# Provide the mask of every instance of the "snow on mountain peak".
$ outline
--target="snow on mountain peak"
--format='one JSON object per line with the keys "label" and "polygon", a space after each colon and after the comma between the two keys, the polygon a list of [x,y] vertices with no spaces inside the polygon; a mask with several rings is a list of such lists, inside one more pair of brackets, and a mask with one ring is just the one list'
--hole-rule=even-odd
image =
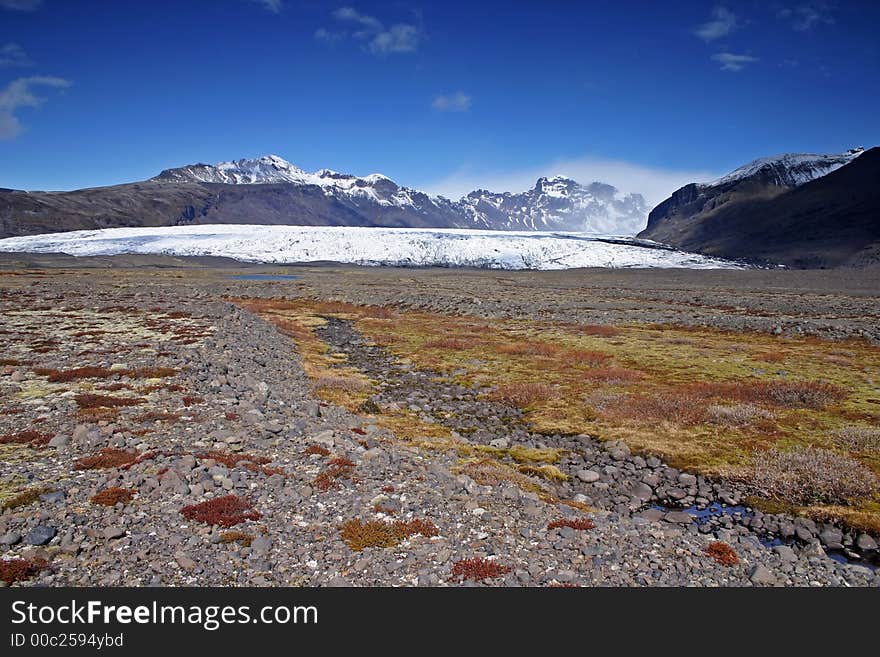
{"label": "snow on mountain peak", "polygon": [[859,147],[850,149],[844,153],[836,154],[790,153],[769,157],[759,158],[710,183],[706,186],[724,185],[757,175],[765,177],[774,184],[785,187],[795,187],[824,176],[847,164],[864,152],[864,148]]}
{"label": "snow on mountain peak", "polygon": [[375,173],[360,177],[324,168],[310,174],[279,156],[270,154],[255,158],[221,162],[215,165],[196,164],[164,171],[152,180],[158,182],[251,185],[292,183],[320,188],[324,196],[364,209],[372,207],[415,211],[423,217],[419,225],[430,225],[433,220],[479,228],[510,230],[560,230],[622,235],[633,234],[644,228],[649,209],[641,195],[623,195],[613,186],[597,182],[584,187],[573,179],[560,175],[539,178],[533,188],[519,193],[478,190],[457,201],[430,196],[420,191],[400,186],[383,174]]}

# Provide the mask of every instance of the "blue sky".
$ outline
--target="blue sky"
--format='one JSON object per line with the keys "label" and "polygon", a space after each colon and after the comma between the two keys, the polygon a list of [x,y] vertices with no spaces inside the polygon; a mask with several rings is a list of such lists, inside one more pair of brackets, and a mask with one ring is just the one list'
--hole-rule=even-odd
{"label": "blue sky", "polygon": [[657,200],[686,180],[723,173],[755,157],[789,151],[832,152],[880,143],[880,39],[880,3],[807,0],[742,2],[510,2],[329,2],[285,0],[0,0],[0,186],[30,189],[68,189],[145,179],[168,167],[276,153],[309,171],[324,167],[360,174],[379,171],[404,184],[454,196],[473,188],[524,189],[542,174],[565,173],[585,183],[597,178]]}

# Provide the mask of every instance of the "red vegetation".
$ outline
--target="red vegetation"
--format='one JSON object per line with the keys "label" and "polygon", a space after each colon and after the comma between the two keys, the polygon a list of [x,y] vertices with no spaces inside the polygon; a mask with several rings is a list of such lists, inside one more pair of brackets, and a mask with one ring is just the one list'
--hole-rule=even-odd
{"label": "red vegetation", "polygon": [[366,435],[367,432],[363,429],[356,427],[351,429],[352,432],[357,434],[360,435]]}
{"label": "red vegetation", "polygon": [[50,433],[42,433],[31,430],[24,431],[12,434],[7,434],[0,436],[0,444],[12,444],[27,445],[33,448],[44,448],[54,436]]}
{"label": "red vegetation", "polygon": [[0,559],[0,581],[4,582],[8,585],[27,580],[48,567],[48,564],[46,560],[38,558],[26,559],[14,558],[12,559]]}
{"label": "red vegetation", "polygon": [[200,404],[205,402],[205,399],[203,397],[195,396],[182,396],[182,402],[185,407],[189,407],[195,405]]}
{"label": "red vegetation", "polygon": [[491,399],[516,407],[525,408],[546,400],[553,396],[554,391],[552,387],[548,385],[540,383],[515,383],[506,385],[500,386],[490,395]]}
{"label": "red vegetation", "polygon": [[116,375],[134,378],[161,378],[176,375],[179,370],[163,367],[149,367],[143,368],[114,370],[102,367],[87,366],[65,370],[45,368],[37,368],[33,371],[40,376],[46,376],[49,382],[58,383],[93,378],[105,379]]}
{"label": "red vegetation", "polygon": [[392,525],[396,534],[404,538],[419,534],[426,537],[433,537],[439,535],[439,530],[434,523],[428,520],[418,519],[414,519],[409,521],[395,521]]}
{"label": "red vegetation", "polygon": [[344,457],[331,460],[326,470],[318,474],[313,481],[313,485],[320,491],[327,491],[336,484],[338,479],[350,477],[354,471],[355,465],[352,461]]}
{"label": "red vegetation", "polygon": [[326,448],[322,446],[318,445],[311,445],[304,450],[304,455],[310,455],[329,456],[331,452]]}
{"label": "red vegetation", "polygon": [[567,363],[578,365],[585,365],[591,367],[598,367],[604,364],[613,357],[609,354],[604,352],[592,350],[576,350],[564,353],[564,358]]}
{"label": "red vegetation", "polygon": [[453,338],[442,338],[437,340],[429,341],[422,346],[427,349],[465,350],[473,347],[476,343],[471,340],[465,340]]}
{"label": "red vegetation", "polygon": [[91,470],[98,469],[117,468],[135,463],[141,458],[139,452],[107,447],[102,449],[96,454],[78,459],[74,465],[74,470]]}
{"label": "red vegetation", "polygon": [[454,562],[451,575],[462,580],[469,580],[480,581],[495,578],[511,572],[511,568],[493,561],[479,557],[461,560]]}
{"label": "red vegetation", "polygon": [[254,510],[250,502],[235,495],[228,495],[198,504],[183,507],[179,512],[188,519],[210,525],[217,525],[221,527],[228,528],[249,520],[259,520],[263,515]]}
{"label": "red vegetation", "polygon": [[74,399],[81,409],[107,408],[126,407],[142,404],[145,400],[138,398],[115,397],[104,395],[88,393],[75,395]]}
{"label": "red vegetation", "polygon": [[35,368],[35,373],[41,376],[46,376],[49,382],[57,383],[60,382],[66,382],[88,378],[108,378],[118,373],[106,368],[89,366],[66,370],[62,370],[45,368]]}
{"label": "red vegetation", "polygon": [[101,491],[90,498],[90,503],[112,507],[119,503],[127,504],[134,497],[134,491],[118,487],[112,487]]}
{"label": "red vegetation", "polygon": [[226,412],[225,415],[225,419],[228,421],[234,421],[238,420],[241,416],[237,413],[233,412]]}
{"label": "red vegetation", "polygon": [[643,377],[642,373],[636,370],[618,367],[606,367],[588,370],[583,373],[584,378],[588,380],[613,385],[629,383],[641,380]]}
{"label": "red vegetation", "polygon": [[392,493],[395,491],[395,487],[392,485],[386,485],[381,488],[381,491],[387,493]]}
{"label": "red vegetation", "polygon": [[608,417],[618,420],[628,420],[645,423],[652,423],[660,421],[667,421],[682,425],[693,425],[703,423],[706,419],[706,411],[704,406],[698,398],[682,394],[663,393],[659,394],[632,394],[626,395],[611,403],[605,413]]}
{"label": "red vegetation", "polygon": [[550,522],[546,528],[549,530],[566,527],[576,530],[587,530],[595,528],[595,524],[591,518],[580,518],[578,519],[563,519]]}
{"label": "red vegetation", "polygon": [[558,354],[560,350],[558,346],[544,342],[535,342],[525,341],[521,342],[500,344],[496,348],[497,353],[512,355],[524,355],[549,357]]}
{"label": "red vegetation", "polygon": [[587,325],[575,324],[573,325],[567,325],[566,328],[577,332],[586,335],[601,337],[613,337],[619,335],[623,331],[620,329],[612,326],[604,325]]}
{"label": "red vegetation", "polygon": [[711,543],[705,548],[704,553],[721,565],[726,566],[732,566],[739,563],[739,559],[736,553],[731,546],[723,542],[717,541]]}
{"label": "red vegetation", "polygon": [[747,379],[738,381],[718,383],[712,382],[699,382],[684,386],[682,390],[684,394],[702,398],[716,398],[751,403],[761,403],[789,408],[822,408],[833,402],[840,401],[847,396],[846,390],[835,385],[820,381],[765,381]]}
{"label": "red vegetation", "polygon": [[264,467],[271,462],[270,458],[257,456],[245,453],[237,454],[211,450],[211,451],[202,452],[197,455],[199,459],[211,459],[229,468],[234,468],[239,466],[254,472],[260,472],[267,475],[280,474],[286,474],[279,468],[274,468]]}

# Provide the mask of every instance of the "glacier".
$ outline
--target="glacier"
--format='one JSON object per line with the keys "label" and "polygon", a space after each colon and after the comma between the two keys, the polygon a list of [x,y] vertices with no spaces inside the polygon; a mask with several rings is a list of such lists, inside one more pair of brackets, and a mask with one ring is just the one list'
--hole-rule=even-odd
{"label": "glacier", "polygon": [[163,227],[114,228],[14,237],[0,240],[0,252],[61,253],[76,256],[102,256],[124,254],[158,254],[178,256],[222,256],[245,262],[280,264],[323,262],[379,266],[424,267],[429,266],[553,270],[593,267],[616,268],[742,268],[736,263],[672,249],[646,240],[578,233],[525,231],[517,232],[462,229],[420,229],[398,228],[285,226],[219,224]]}

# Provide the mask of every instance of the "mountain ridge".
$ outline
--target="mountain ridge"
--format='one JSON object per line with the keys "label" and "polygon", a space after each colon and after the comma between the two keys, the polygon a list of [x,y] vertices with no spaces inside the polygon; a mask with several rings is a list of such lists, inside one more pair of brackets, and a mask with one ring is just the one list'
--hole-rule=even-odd
{"label": "mountain ridge", "polygon": [[50,232],[130,226],[154,226],[217,223],[245,223],[279,225],[334,225],[399,227],[467,228],[497,230],[546,230],[631,235],[645,225],[649,208],[640,194],[622,194],[612,185],[596,182],[585,186],[567,177],[539,178],[534,187],[523,192],[493,192],[478,189],[457,201],[402,186],[380,173],[360,177],[324,168],[311,174],[275,154],[210,164],[199,163],[168,169],[145,181],[65,192],[30,192],[0,189],[0,237]]}
{"label": "mountain ridge", "polygon": [[772,167],[761,166],[742,176],[721,178],[712,185],[688,184],[678,190],[650,212],[647,228],[637,236],[706,255],[801,268],[817,268],[847,266],[874,266],[880,263],[880,146],[868,150],[850,149],[848,161],[834,165],[830,171],[795,185],[777,184],[784,181]]}

